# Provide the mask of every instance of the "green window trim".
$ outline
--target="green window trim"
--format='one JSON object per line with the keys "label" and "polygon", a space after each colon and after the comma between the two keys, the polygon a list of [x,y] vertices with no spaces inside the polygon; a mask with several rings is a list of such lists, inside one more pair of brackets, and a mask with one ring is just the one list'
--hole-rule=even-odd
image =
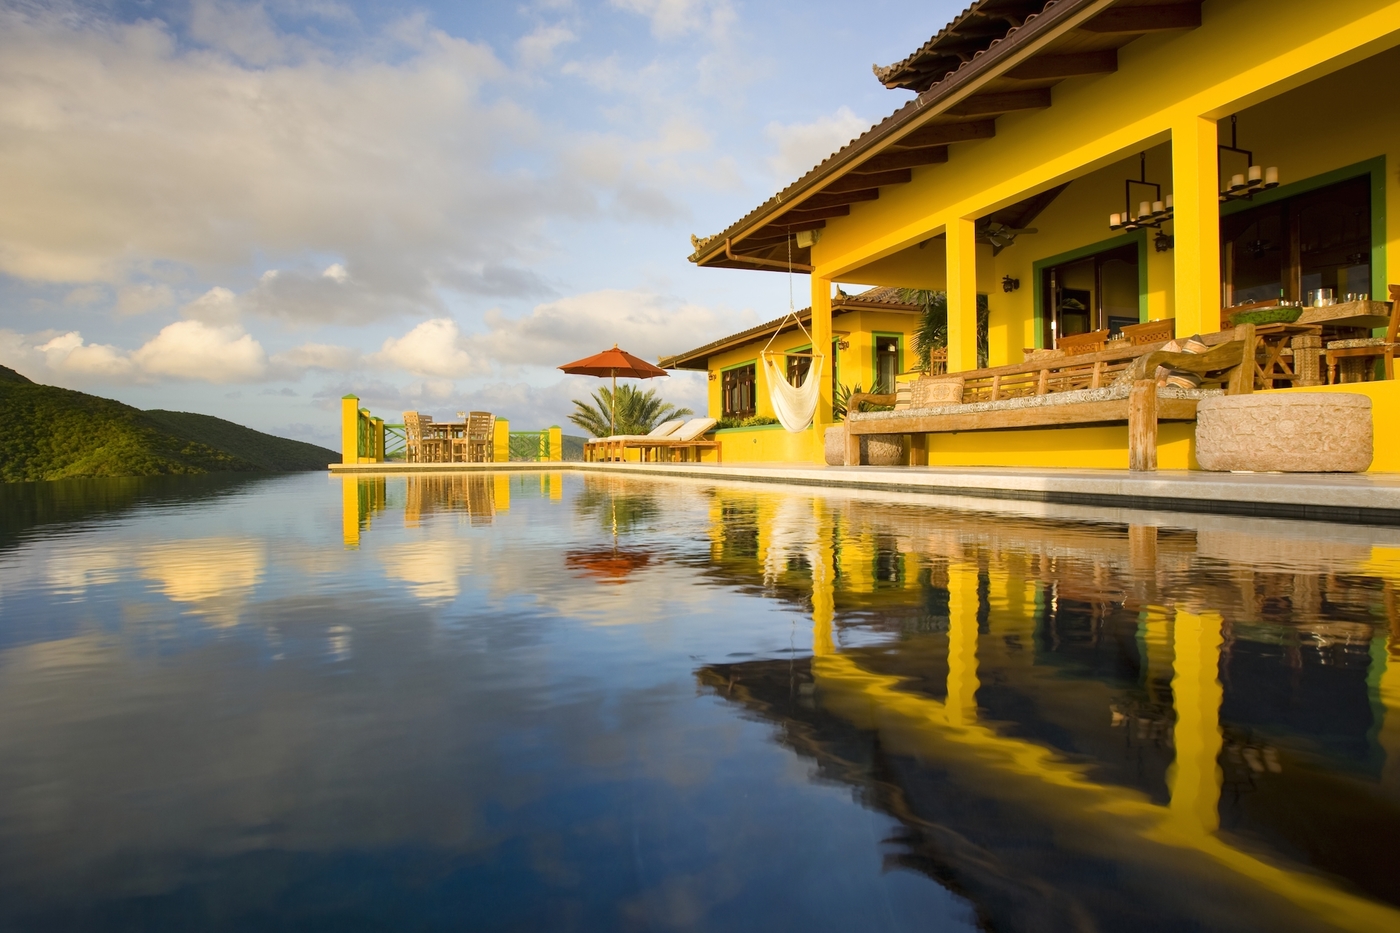
{"label": "green window trim", "polygon": [[1139,322],[1145,322],[1148,318],[1148,277],[1147,273],[1148,247],[1147,231],[1143,229],[1124,234],[1035,261],[1032,266],[1033,304],[1033,318],[1036,349],[1043,349],[1045,324],[1044,269],[1087,258],[1101,252],[1136,244],[1138,256]]}

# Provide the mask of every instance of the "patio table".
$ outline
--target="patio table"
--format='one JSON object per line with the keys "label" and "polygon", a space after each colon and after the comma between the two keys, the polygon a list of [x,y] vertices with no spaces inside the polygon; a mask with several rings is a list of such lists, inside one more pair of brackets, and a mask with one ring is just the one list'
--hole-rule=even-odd
{"label": "patio table", "polygon": [[1321,354],[1320,341],[1317,347],[1291,346],[1293,339],[1300,336],[1318,337],[1322,334],[1321,324],[1304,324],[1300,322],[1295,324],[1276,323],[1255,325],[1256,348],[1254,356],[1255,374],[1254,387],[1258,389],[1273,388],[1276,381],[1299,385],[1318,384],[1311,374],[1320,371],[1314,359],[1311,365],[1297,358],[1304,353]]}

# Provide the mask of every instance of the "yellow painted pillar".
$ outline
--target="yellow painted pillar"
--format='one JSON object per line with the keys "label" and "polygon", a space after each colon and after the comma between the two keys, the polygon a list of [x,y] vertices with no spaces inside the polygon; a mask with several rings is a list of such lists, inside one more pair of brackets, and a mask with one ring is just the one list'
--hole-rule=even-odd
{"label": "yellow painted pillar", "polygon": [[374,462],[382,462],[386,461],[385,450],[385,421],[379,417],[371,417],[371,434],[373,441],[373,452]]}
{"label": "yellow painted pillar", "polygon": [[505,419],[497,418],[494,423],[493,452],[493,462],[509,462],[509,422]]}
{"label": "yellow painted pillar", "polygon": [[975,221],[969,218],[957,218],[947,223],[946,234],[947,265],[948,355],[947,369],[950,373],[977,369],[977,293]]}
{"label": "yellow painted pillar", "polygon": [[947,696],[946,706],[949,725],[958,726],[970,725],[976,722],[976,693],[979,686],[978,671],[978,569],[976,564],[950,564],[949,571],[949,630]]}
{"label": "yellow painted pillar", "polygon": [[552,462],[559,462],[563,460],[562,451],[562,430],[558,425],[552,426],[548,429],[548,435],[549,449],[548,460]]}
{"label": "yellow painted pillar", "polygon": [[1178,609],[1174,622],[1174,648],[1172,690],[1177,719],[1174,729],[1175,760],[1167,772],[1171,818],[1188,831],[1215,832],[1219,825],[1218,806],[1223,775],[1217,762],[1223,743],[1218,714],[1224,693],[1218,676],[1223,619],[1218,613],[1208,612],[1199,615]]}
{"label": "yellow painted pillar", "polygon": [[342,524],[343,544],[346,549],[357,549],[360,541],[360,515],[358,477],[351,475],[341,476],[342,486]]}
{"label": "yellow painted pillar", "polygon": [[355,464],[359,462],[358,449],[358,440],[359,398],[351,393],[342,397],[341,417],[342,425],[342,464]]}
{"label": "yellow painted pillar", "polygon": [[823,357],[819,398],[813,422],[818,448],[821,444],[825,428],[833,423],[831,381],[831,367],[835,364],[832,347],[833,328],[832,323],[831,280],[813,275],[810,280],[812,317],[810,323],[810,330],[813,340],[813,353]]}
{"label": "yellow painted pillar", "polygon": [[1221,328],[1221,271],[1220,266],[1218,145],[1216,120],[1209,118],[1189,116],[1174,123],[1172,130],[1172,163],[1174,208],[1175,264],[1174,285],[1176,332],[1178,336],[1213,333]]}

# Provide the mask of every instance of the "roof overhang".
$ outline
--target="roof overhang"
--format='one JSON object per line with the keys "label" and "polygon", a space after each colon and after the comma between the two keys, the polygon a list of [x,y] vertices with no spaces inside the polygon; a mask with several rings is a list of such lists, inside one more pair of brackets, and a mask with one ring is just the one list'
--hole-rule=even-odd
{"label": "roof overhang", "polygon": [[[1007,113],[1051,107],[1051,87],[1068,78],[1117,71],[1117,49],[1148,33],[1199,27],[1201,0],[1052,0],[1042,3],[982,0],[907,60],[889,68],[891,77],[909,81],[933,68],[959,24],[976,24],[984,46],[904,106],[721,233],[704,239],[692,238],[692,262],[706,267],[812,272],[810,247],[788,243],[796,232],[824,229],[828,220],[849,215],[854,204],[878,199],[883,188],[910,182],[916,169],[947,161],[951,146],[995,136],[997,118]],[[987,39],[987,22],[1003,23],[1003,37]],[[1041,6],[1015,24],[1026,9]]]}

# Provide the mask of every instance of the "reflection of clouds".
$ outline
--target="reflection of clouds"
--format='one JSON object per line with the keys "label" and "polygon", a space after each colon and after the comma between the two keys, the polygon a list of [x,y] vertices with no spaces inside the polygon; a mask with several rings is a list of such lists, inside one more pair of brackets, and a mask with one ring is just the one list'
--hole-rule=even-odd
{"label": "reflection of clouds", "polygon": [[454,537],[440,540],[429,540],[389,546],[379,552],[384,571],[390,577],[407,583],[410,593],[418,599],[426,601],[452,600],[461,592],[460,578],[472,562],[466,544]]}
{"label": "reflection of clouds", "polygon": [[222,624],[236,624],[243,605],[264,574],[266,566],[266,553],[262,542],[237,538],[206,538],[142,546],[136,556],[135,562],[142,577],[157,584],[156,589],[173,601],[192,604],[197,611]]}
{"label": "reflection of clouds", "polygon": [[53,553],[45,560],[44,573],[47,583],[54,591],[67,595],[83,595],[88,588],[117,582],[132,564],[131,548],[103,547],[62,549]]}

